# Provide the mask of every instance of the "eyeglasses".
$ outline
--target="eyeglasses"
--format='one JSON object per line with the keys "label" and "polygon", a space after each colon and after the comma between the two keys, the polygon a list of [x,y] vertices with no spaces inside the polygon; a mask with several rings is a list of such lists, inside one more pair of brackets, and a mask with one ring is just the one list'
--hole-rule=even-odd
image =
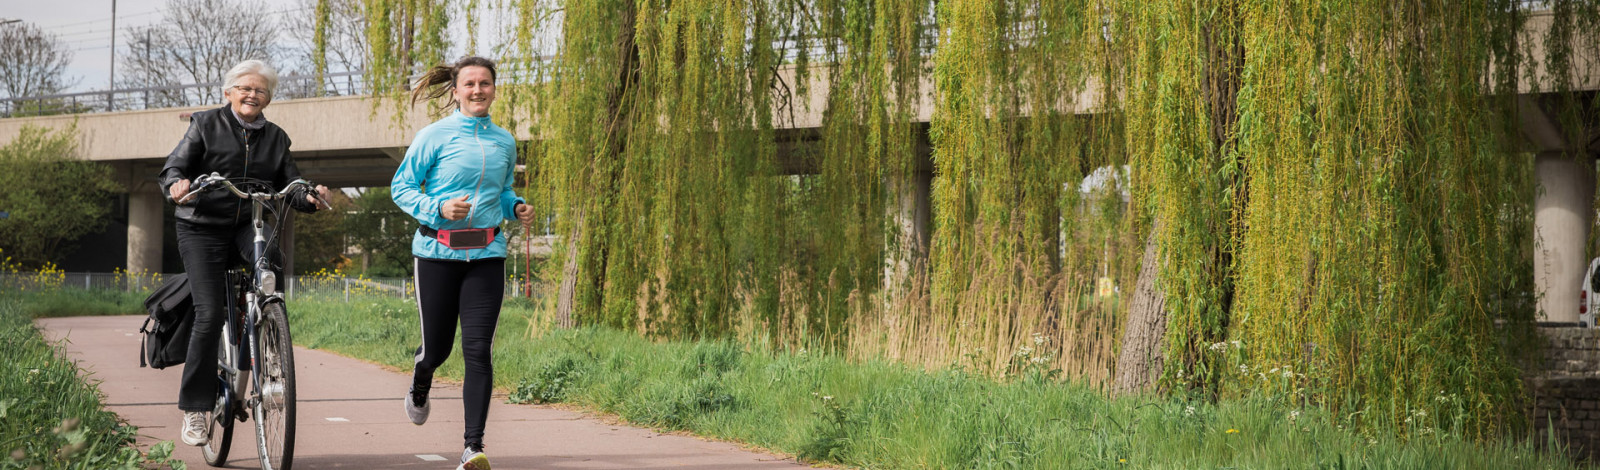
{"label": "eyeglasses", "polygon": [[237,90],[244,95],[251,95],[270,96],[270,93],[267,89],[255,88],[244,86],[233,86],[232,88]]}

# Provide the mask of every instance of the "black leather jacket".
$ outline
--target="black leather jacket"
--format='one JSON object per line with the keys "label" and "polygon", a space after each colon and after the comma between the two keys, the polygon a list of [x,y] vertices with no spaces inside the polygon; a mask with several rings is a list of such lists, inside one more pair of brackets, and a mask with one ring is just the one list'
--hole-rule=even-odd
{"label": "black leather jacket", "polygon": [[[229,179],[244,177],[270,182],[274,190],[279,190],[302,175],[288,152],[292,141],[281,128],[269,121],[261,130],[247,130],[238,121],[227,105],[220,108],[192,113],[190,126],[180,142],[168,157],[158,179],[164,196],[171,200],[170,186],[182,179],[194,180],[199,176],[216,172]],[[248,223],[250,219],[249,203],[228,191],[219,189],[206,192],[190,203],[178,206],[176,218],[202,225],[236,225]],[[315,212],[316,206],[304,199],[308,191],[296,190],[288,200],[290,206],[303,212]]]}

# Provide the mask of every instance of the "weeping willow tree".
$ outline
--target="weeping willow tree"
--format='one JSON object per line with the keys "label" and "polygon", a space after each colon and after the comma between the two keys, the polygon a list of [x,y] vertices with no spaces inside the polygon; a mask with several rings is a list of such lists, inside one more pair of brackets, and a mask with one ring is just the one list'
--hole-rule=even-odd
{"label": "weeping willow tree", "polygon": [[[371,84],[398,92],[411,74],[444,58],[452,15],[482,25],[477,9],[498,9],[520,28],[498,59],[538,73],[496,116],[528,116],[537,139],[525,152],[538,205],[559,216],[559,310],[577,323],[609,325],[664,337],[737,336],[789,346],[820,346],[934,366],[960,364],[1003,376],[1040,362],[1077,380],[1103,381],[1112,370],[1127,300],[1138,300],[1133,329],[1157,324],[1153,366],[1166,388],[1218,398],[1282,389],[1362,422],[1402,427],[1416,410],[1453,418],[1466,429],[1486,433],[1513,421],[1518,407],[1518,338],[1528,333],[1534,313],[1516,300],[1531,289],[1531,171],[1518,137],[1516,95],[1531,83],[1579,103],[1576,78],[1594,70],[1575,53],[1600,42],[1600,3],[1584,0],[1456,2],[1429,0],[1324,2],[1007,0],[857,2],[840,0],[508,1],[368,0]],[[930,181],[933,222],[926,258],[901,202],[917,181]],[[559,53],[546,67],[534,37],[558,23]],[[1098,298],[1088,291],[1099,278],[1149,289]],[[1526,29],[1533,6],[1550,9],[1547,33]],[[1568,129],[1582,128],[1584,106],[1567,106]]]}
{"label": "weeping willow tree", "polygon": [[[1517,412],[1518,371],[1502,337],[1530,327],[1531,316],[1496,311],[1492,302],[1507,280],[1529,289],[1531,266],[1521,261],[1529,250],[1531,181],[1527,160],[1515,157],[1507,96],[1515,96],[1515,83],[1485,75],[1495,55],[1510,53],[1506,32],[1517,20],[1512,3],[1374,2],[1335,11],[1291,3],[1241,8],[1244,44],[1257,54],[1246,66],[1250,81],[1239,97],[1241,154],[1249,171],[1251,204],[1244,216],[1233,337],[1250,344],[1248,365],[1257,370],[1288,365],[1309,367],[1319,386],[1343,393],[1325,398],[1333,408],[1356,407],[1369,419],[1400,425],[1416,410],[1444,411],[1437,399],[1459,397],[1470,412],[1460,414],[1467,429],[1479,430]],[[1303,44],[1322,53],[1306,54],[1288,44]],[[1495,320],[1510,322],[1499,332]]]}
{"label": "weeping willow tree", "polygon": [[1166,335],[1167,383],[1229,396],[1262,389],[1314,390],[1313,399],[1361,422],[1405,427],[1418,412],[1457,421],[1469,432],[1489,432],[1511,423],[1520,408],[1516,340],[1528,332],[1534,312],[1510,299],[1531,290],[1531,166],[1519,152],[1514,103],[1526,45],[1517,41],[1527,14],[1518,2],[1353,1],[1331,9],[1322,2],[1214,2],[1155,2],[1129,11],[1134,39],[1127,104],[1129,148],[1161,251],[1161,279],[1170,321]]}
{"label": "weeping willow tree", "polygon": [[[1110,350],[1074,349],[1085,342],[1069,340],[1071,329],[1061,324],[1078,318],[1078,297],[1094,279],[1075,267],[1097,261],[1107,252],[1095,248],[1089,260],[1082,259],[1079,246],[1098,248],[1101,244],[1072,240],[1073,249],[1063,250],[1063,234],[1078,235],[1077,227],[1091,219],[1089,211],[1081,211],[1078,184],[1091,169],[1125,162],[1120,145],[1120,119],[1112,115],[1116,93],[1105,87],[1116,75],[1110,53],[1111,3],[1091,0],[1024,1],[940,2],[939,19],[942,33],[935,59],[938,92],[932,128],[936,174],[933,192],[936,237],[933,242],[931,292],[937,317],[947,318],[945,333],[949,344],[981,348],[957,352],[982,355],[984,370],[1005,370],[1018,351],[1051,356],[1042,346],[1048,341],[1056,356],[1072,355],[1103,376]],[[1112,344],[1115,338],[1091,338],[1091,343]],[[1113,262],[1121,279],[1127,265]],[[1115,217],[1116,207],[1098,213]],[[1114,330],[1116,321],[1101,327]]]}

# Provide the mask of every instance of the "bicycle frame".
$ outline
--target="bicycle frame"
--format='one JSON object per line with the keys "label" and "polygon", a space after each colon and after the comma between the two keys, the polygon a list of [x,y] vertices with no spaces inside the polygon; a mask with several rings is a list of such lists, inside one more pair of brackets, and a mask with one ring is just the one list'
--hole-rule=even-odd
{"label": "bicycle frame", "polygon": [[[225,285],[226,311],[222,332],[229,341],[221,348],[226,357],[219,358],[220,385],[213,423],[223,425],[223,437],[214,449],[210,443],[202,450],[207,463],[216,467],[224,464],[231,441],[232,422],[256,421],[258,455],[264,468],[289,468],[292,459],[293,431],[295,420],[293,357],[284,298],[277,288],[278,277],[270,261],[270,245],[264,211],[267,203],[286,199],[296,187],[310,188],[310,183],[298,179],[278,192],[244,192],[216,173],[197,178],[197,187],[179,203],[191,200],[201,192],[221,186],[241,198],[251,201],[251,223],[253,234],[248,279],[243,269],[229,269]],[[247,395],[245,388],[247,380],[251,386]],[[247,369],[250,375],[248,381],[243,375]]]}
{"label": "bicycle frame", "polygon": [[[240,335],[235,352],[235,363],[222,366],[235,377],[234,383],[226,384],[234,400],[244,396],[243,381],[237,380],[243,367],[248,366],[252,385],[250,394],[245,401],[237,403],[247,409],[253,406],[263,398],[261,394],[275,392],[265,386],[256,359],[261,357],[260,342],[256,332],[264,307],[271,302],[284,302],[282,294],[276,291],[276,275],[272,270],[268,256],[267,235],[262,205],[270,201],[282,198],[294,185],[303,181],[292,183],[280,193],[244,193],[225,180],[217,179],[229,190],[238,196],[251,201],[251,223],[253,231],[252,255],[249,261],[253,275],[250,284],[228,282],[227,296],[228,312],[224,325],[227,331]],[[234,290],[242,287],[247,287],[243,293],[244,306],[233,305],[239,297]],[[235,313],[241,306],[244,312],[243,318],[236,318]],[[242,319],[243,325],[235,324]]]}

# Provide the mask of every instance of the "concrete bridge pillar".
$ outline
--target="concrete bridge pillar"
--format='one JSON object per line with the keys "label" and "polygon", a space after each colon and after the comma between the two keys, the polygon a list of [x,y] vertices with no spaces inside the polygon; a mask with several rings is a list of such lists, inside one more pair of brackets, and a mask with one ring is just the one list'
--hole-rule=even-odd
{"label": "concrete bridge pillar", "polygon": [[129,192],[129,223],[127,241],[126,270],[130,273],[158,273],[162,270],[164,226],[163,219],[165,200],[159,192],[158,186],[148,184],[144,190],[135,190]]}
{"label": "concrete bridge pillar", "polygon": [[1577,322],[1581,285],[1588,263],[1586,247],[1590,229],[1595,217],[1596,173],[1593,158],[1577,158],[1558,152],[1541,152],[1535,159],[1536,173],[1540,187],[1536,201],[1534,244],[1534,266],[1535,288],[1538,299],[1538,320],[1552,322]]}
{"label": "concrete bridge pillar", "polygon": [[889,293],[890,298],[894,298],[907,289],[917,277],[926,275],[927,259],[929,250],[931,219],[931,173],[918,171],[909,175],[889,177],[886,186],[889,193],[888,211],[893,231],[885,265],[884,290]]}

